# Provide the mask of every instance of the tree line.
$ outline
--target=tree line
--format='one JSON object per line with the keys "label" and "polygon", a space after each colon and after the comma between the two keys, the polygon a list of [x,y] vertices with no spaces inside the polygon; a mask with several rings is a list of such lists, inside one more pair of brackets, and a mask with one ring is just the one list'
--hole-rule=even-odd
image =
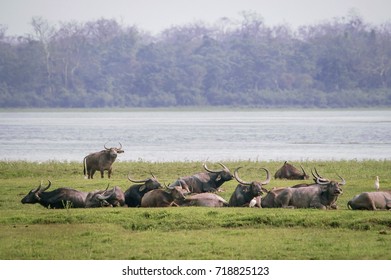
{"label": "tree line", "polygon": [[367,23],[358,15],[350,15],[311,25],[302,26],[294,30],[287,24],[267,26],[260,15],[252,12],[242,12],[240,20],[223,18],[211,25],[200,22],[171,27],[154,36],[136,26],[126,26],[113,19],[103,19],[87,22],[66,22],[54,25],[39,16],[31,19],[32,33],[21,36],[7,36],[7,27],[0,24],[0,107],[6,108],[15,107],[158,107],[181,106],[236,106],[269,107],[368,107],[391,105],[391,22],[375,26]]}

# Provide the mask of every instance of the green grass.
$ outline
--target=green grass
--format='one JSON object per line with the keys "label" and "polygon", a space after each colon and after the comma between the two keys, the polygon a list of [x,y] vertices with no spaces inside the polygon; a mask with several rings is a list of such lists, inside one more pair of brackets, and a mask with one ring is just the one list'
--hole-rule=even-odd
{"label": "green grass", "polygon": [[[337,172],[347,180],[343,195],[337,200],[339,210],[293,209],[207,208],[164,208],[146,209],[142,208],[52,209],[46,209],[39,205],[23,205],[20,201],[31,189],[37,187],[41,181],[45,184],[49,178],[52,182],[52,189],[65,186],[85,191],[106,188],[107,184],[120,186],[124,191],[132,184],[125,178],[130,171],[133,178],[147,178],[152,171],[162,183],[168,184],[181,175],[188,175],[202,171],[202,162],[172,162],[166,163],[136,162],[115,162],[113,179],[103,179],[85,180],[82,171],[82,164],[75,162],[45,162],[40,164],[25,162],[0,162],[0,259],[190,259],[357,259],[391,259],[391,211],[353,211],[347,209],[346,204],[354,195],[364,191],[372,191],[375,175],[380,177],[381,189],[391,189],[391,161],[309,161],[301,163],[307,171],[314,166],[325,177],[335,179]],[[265,178],[265,173],[258,168],[267,167],[273,175],[283,162],[267,162],[239,161],[235,162],[222,162],[232,170],[236,167],[243,166],[240,172],[241,178],[248,181]],[[234,180],[222,185],[224,192],[218,193],[228,200],[237,184]],[[266,188],[289,186],[299,181],[273,180]],[[219,168],[215,163],[209,163],[210,168]]]}

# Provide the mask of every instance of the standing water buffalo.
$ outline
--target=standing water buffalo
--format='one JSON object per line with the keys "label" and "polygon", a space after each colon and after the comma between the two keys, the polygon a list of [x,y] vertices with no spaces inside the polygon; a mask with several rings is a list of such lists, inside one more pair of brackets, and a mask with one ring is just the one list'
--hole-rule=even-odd
{"label": "standing water buffalo", "polygon": [[349,209],[356,210],[377,210],[381,209],[384,210],[386,209],[391,210],[391,191],[378,191],[374,192],[364,192],[355,196],[354,198],[349,201],[347,205]]}
{"label": "standing water buffalo", "polygon": [[152,177],[144,180],[135,180],[131,178],[130,177],[128,173],[128,180],[132,182],[137,184],[130,186],[125,192],[125,202],[128,206],[129,207],[137,207],[141,206],[141,201],[143,196],[148,192],[155,189],[159,189],[163,187],[161,185],[160,183],[154,175],[152,174],[151,173]]}
{"label": "standing water buffalo", "polygon": [[[265,168],[261,168],[267,172],[266,180],[262,181],[258,181],[246,182],[241,179],[238,174],[238,170],[242,167],[238,167],[234,172],[234,177],[239,183],[236,188],[229,201],[229,206],[234,207],[248,206],[251,200],[256,197],[260,197],[264,192],[269,192],[262,186],[269,183],[271,179],[270,172]],[[256,206],[261,207],[259,198]]]}
{"label": "standing water buffalo", "polygon": [[180,186],[187,191],[194,193],[212,192],[216,192],[221,185],[225,182],[233,179],[233,176],[230,171],[226,166],[221,163],[218,164],[224,169],[220,170],[212,170],[207,167],[205,163],[202,165],[207,172],[203,172],[195,174],[191,176],[183,177],[180,178],[169,186],[170,189],[176,186]]}
{"label": "standing water buffalo", "polygon": [[275,176],[274,174],[275,179],[279,179],[298,180],[305,180],[309,178],[309,177],[306,173],[303,167],[300,164],[302,171],[301,171],[292,165],[288,163],[285,161],[284,165],[278,170],[276,171]]}
{"label": "standing water buffalo", "polygon": [[83,160],[83,164],[84,168],[83,172],[86,178],[87,174],[89,179],[93,179],[94,173],[98,170],[101,174],[101,178],[104,178],[104,171],[108,169],[108,178],[111,178],[112,170],[112,165],[116,159],[118,153],[124,153],[120,142],[120,147],[118,148],[114,147],[108,148],[104,145],[105,150],[98,152],[92,153],[86,156]]}
{"label": "standing water buffalo", "polygon": [[[78,208],[93,207],[110,206],[111,204],[106,201],[105,191],[101,191],[83,192],[79,191],[69,188],[59,188],[52,191],[45,192],[50,188],[51,184],[50,180],[48,185],[42,189],[42,184],[38,187],[30,191],[21,201],[24,205],[26,203],[33,204],[38,203],[43,206],[49,208],[61,209],[62,208]],[[106,197],[109,198],[110,196]]]}
{"label": "standing water buffalo", "polygon": [[290,208],[314,208],[323,209],[336,208],[335,204],[337,199],[343,192],[340,186],[346,183],[344,179],[338,175],[342,181],[341,182],[331,181],[324,178],[319,177],[313,174],[316,180],[316,183],[305,187],[291,188],[286,188],[283,190],[276,196],[275,200],[277,207]]}
{"label": "standing water buffalo", "polygon": [[159,189],[155,189],[150,191],[143,196],[141,202],[141,207],[161,207],[178,206],[184,202],[185,198],[184,193],[182,188],[179,186],[177,186],[170,189],[165,190]]}

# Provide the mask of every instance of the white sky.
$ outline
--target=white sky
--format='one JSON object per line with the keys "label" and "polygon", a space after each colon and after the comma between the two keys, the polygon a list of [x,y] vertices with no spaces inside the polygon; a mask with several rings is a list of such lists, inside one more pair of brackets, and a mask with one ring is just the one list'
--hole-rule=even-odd
{"label": "white sky", "polygon": [[8,26],[7,35],[22,35],[33,32],[30,23],[33,16],[41,16],[52,24],[73,21],[83,22],[105,18],[110,19],[114,18],[126,25],[136,25],[143,30],[157,33],[174,25],[181,25],[197,21],[201,21],[212,24],[222,17],[227,17],[231,19],[240,19],[240,11],[254,11],[263,17],[266,24],[270,26],[283,23],[289,24],[294,28],[302,25],[313,24],[336,17],[342,17],[348,15],[349,11],[353,9],[369,23],[380,24],[391,20],[391,0],[385,0],[0,0],[0,24]]}

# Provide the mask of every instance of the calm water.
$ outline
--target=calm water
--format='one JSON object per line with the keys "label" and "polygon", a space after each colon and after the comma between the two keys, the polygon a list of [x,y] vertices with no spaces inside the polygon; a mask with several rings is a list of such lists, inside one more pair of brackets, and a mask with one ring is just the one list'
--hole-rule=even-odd
{"label": "calm water", "polygon": [[295,160],[318,159],[324,160],[341,159],[391,159],[391,110],[327,111],[293,111],[262,110],[258,111],[164,111],[100,112],[0,112],[0,160],[16,160],[39,161],[55,160],[64,161],[82,161],[83,157],[91,152],[102,150],[106,141],[108,146],[119,146],[118,142],[122,143],[125,152],[117,158],[121,161],[132,161],[139,160],[163,162],[168,161],[272,160]]}

